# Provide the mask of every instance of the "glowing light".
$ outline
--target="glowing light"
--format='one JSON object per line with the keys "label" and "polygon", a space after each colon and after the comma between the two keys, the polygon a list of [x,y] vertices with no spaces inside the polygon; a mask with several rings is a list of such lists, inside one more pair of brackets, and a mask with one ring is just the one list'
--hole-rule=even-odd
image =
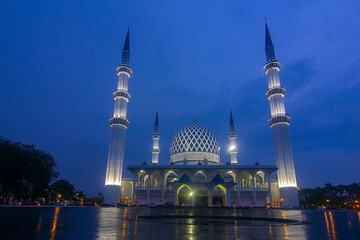
{"label": "glowing light", "polygon": [[177,191],[177,195],[178,195],[180,190],[184,187],[186,187],[191,191],[193,190],[190,188],[191,187],[186,184],[182,184],[178,189]]}
{"label": "glowing light", "polygon": [[127,212],[127,208],[125,208],[124,211],[123,216],[123,220],[122,233],[122,237],[124,238],[126,234],[126,228],[127,230],[126,222]]}
{"label": "glowing light", "polygon": [[326,222],[327,230],[329,236],[330,234],[330,230],[329,223],[327,218],[327,214],[325,211],[324,214]]}
{"label": "glowing light", "polygon": [[332,212],[324,212],[325,220],[326,220],[327,232],[330,239],[336,239],[336,235],[334,222],[332,214]]}
{"label": "glowing light", "polygon": [[229,148],[229,151],[232,151],[236,149],[236,146],[235,145],[231,145]]}
{"label": "glowing light", "polygon": [[288,236],[288,230],[286,224],[284,224],[284,229],[285,239],[289,239],[287,238]]}
{"label": "glowing light", "polygon": [[189,192],[191,193],[188,195],[192,196],[193,194],[193,192]]}
{"label": "glowing light", "polygon": [[121,181],[116,181],[112,182],[107,182],[106,181],[105,186],[121,186]]}
{"label": "glowing light", "polygon": [[57,224],[59,211],[60,211],[60,207],[56,207],[55,209],[55,213],[52,225],[51,233],[51,237],[50,240],[53,240],[55,237]]}
{"label": "glowing light", "polygon": [[277,93],[270,95],[268,98],[269,101],[271,97],[275,96],[279,96],[284,97],[284,94],[280,93]]}
{"label": "glowing light", "polygon": [[330,221],[331,225],[333,238],[336,239],[336,235],[334,223],[333,216],[332,217],[332,212],[329,212]]}
{"label": "glowing light", "polygon": [[36,232],[38,233],[40,231],[42,223],[42,217],[40,217],[37,225],[37,229]]}
{"label": "glowing light", "polygon": [[272,236],[273,234],[272,228],[270,224],[269,226],[269,235]]}
{"label": "glowing light", "polygon": [[287,183],[283,184],[285,183],[280,184],[279,182],[279,188],[284,188],[293,187],[297,188],[297,185],[294,183],[289,183],[285,184]]}
{"label": "glowing light", "polygon": [[119,71],[117,75],[120,76],[120,74],[126,74],[128,77],[129,78],[132,76],[128,73],[123,71],[120,71],[120,73]]}

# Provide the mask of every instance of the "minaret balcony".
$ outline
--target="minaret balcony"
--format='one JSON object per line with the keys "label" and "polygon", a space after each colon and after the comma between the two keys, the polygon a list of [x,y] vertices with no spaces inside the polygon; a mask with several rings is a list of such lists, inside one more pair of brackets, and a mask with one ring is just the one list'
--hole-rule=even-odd
{"label": "minaret balcony", "polygon": [[277,60],[273,60],[275,61],[271,61],[265,64],[264,68],[263,68],[266,74],[267,74],[267,72],[269,69],[276,68],[279,72],[281,65]]}
{"label": "minaret balcony", "polygon": [[229,139],[236,139],[237,138],[237,134],[233,133],[231,133],[228,135]]}
{"label": "minaret balcony", "polygon": [[129,120],[125,118],[127,117],[112,117],[112,119],[111,117],[109,121],[110,123],[110,127],[114,126],[115,125],[120,125],[125,127],[126,129],[129,123]]}
{"label": "minaret balcony", "polygon": [[153,148],[152,151],[152,153],[159,153],[160,151],[160,149],[158,148]]}
{"label": "minaret balcony", "polygon": [[116,90],[116,92],[115,90],[113,94],[114,98],[114,99],[119,98],[124,98],[128,101],[126,102],[129,102],[129,100],[131,97],[131,95],[129,94],[130,93],[124,90]]}
{"label": "minaret balcony", "polygon": [[271,127],[272,127],[277,124],[285,124],[289,125],[290,123],[290,119],[291,119],[289,115],[285,114],[281,115],[279,115],[270,117],[268,120],[269,123]]}
{"label": "minaret balcony", "polygon": [[278,95],[282,95],[283,98],[285,94],[285,88],[284,88],[281,86],[277,87],[275,87],[268,89],[266,93],[265,94],[268,98],[269,100],[271,96]]}
{"label": "minaret balcony", "polygon": [[119,65],[121,66],[118,66],[116,70],[119,76],[120,73],[124,73],[124,72],[128,74],[130,76],[132,73],[132,71],[130,67],[123,65]]}
{"label": "minaret balcony", "polygon": [[154,139],[160,139],[160,135],[158,134],[153,134],[152,137]]}
{"label": "minaret balcony", "polygon": [[238,149],[232,149],[228,151],[230,152],[228,153],[233,154],[237,154],[238,153]]}

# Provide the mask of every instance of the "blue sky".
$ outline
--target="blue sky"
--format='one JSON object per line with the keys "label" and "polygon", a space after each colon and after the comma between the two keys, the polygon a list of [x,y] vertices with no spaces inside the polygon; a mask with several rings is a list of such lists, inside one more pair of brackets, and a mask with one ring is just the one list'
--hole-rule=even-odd
{"label": "blue sky", "polygon": [[359,180],[360,156],[360,89],[360,27],[360,3],[355,1],[205,1],[6,1],[0,11],[0,23],[2,31],[0,38],[0,110],[0,136],[36,146],[52,154],[56,160],[61,177],[67,179],[92,196],[103,189],[110,131],[108,122],[113,110],[112,92],[117,88],[116,68],[120,63],[122,47],[128,23],[130,27],[131,53],[130,62],[133,72],[128,89],[132,96],[128,108],[129,126],[126,137],[125,165],[151,161],[152,133],[156,109],[159,109],[160,132],[160,163],[168,164],[171,139],[179,129],[194,120],[206,126],[215,133],[221,146],[221,162],[226,163],[230,157],[227,151],[230,107],[233,111],[239,146],[239,163],[244,164],[275,164],[271,127],[266,123],[271,111],[266,97],[267,79],[262,69],[265,62],[264,45],[264,17],[267,17],[277,57],[283,66],[280,72],[281,83],[287,90],[285,98],[286,111],[293,118],[290,127],[298,185],[302,187],[314,187],[326,182],[348,184]]}

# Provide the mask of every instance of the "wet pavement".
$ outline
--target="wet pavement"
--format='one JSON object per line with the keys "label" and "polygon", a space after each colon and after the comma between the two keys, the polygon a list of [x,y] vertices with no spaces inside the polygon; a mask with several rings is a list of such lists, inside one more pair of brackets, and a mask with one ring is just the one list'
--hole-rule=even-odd
{"label": "wet pavement", "polygon": [[0,207],[0,239],[30,239],[99,239],[106,240],[129,239],[254,239],[360,239],[360,212],[340,210],[334,211],[310,210],[290,210],[203,208],[163,208],[129,207],[120,208],[110,207]]}

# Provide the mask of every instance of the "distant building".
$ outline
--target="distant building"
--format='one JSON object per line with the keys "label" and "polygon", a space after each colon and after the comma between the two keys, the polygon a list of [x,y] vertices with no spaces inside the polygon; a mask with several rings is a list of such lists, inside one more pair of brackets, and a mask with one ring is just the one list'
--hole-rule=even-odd
{"label": "distant building", "polygon": [[[159,144],[160,138],[158,112],[156,114],[153,138],[152,160],[150,164],[144,163],[140,165],[130,165],[126,167],[133,175],[133,179],[123,179],[121,183],[121,176],[124,146],[124,134],[128,122],[126,118],[126,105],[130,96],[127,91],[127,82],[131,72],[127,62],[119,66],[119,87],[123,78],[126,82],[126,87],[121,88],[114,92],[115,103],[115,112],[124,107],[123,114],[115,115],[110,119],[112,135],[110,140],[110,144],[106,185],[116,185],[118,191],[121,184],[121,195],[115,191],[111,202],[121,202],[145,205],[152,203],[157,204],[171,204],[183,206],[267,206],[275,207],[284,206],[298,207],[299,204],[289,129],[290,117],[286,114],[283,99],[286,90],[280,85],[279,75],[280,63],[276,60],[274,48],[266,22],[265,25],[265,49],[267,61],[264,67],[265,72],[268,77],[269,90],[265,93],[270,102],[271,116],[268,121],[273,131],[276,160],[276,165],[261,165],[257,163],[253,165],[242,165],[238,160],[237,137],[232,112],[230,114],[229,148],[230,158],[227,164],[222,164],[220,160],[218,141],[213,133],[201,124],[194,122],[187,125],[176,133],[172,140],[169,164],[159,164]],[[277,171],[278,179],[270,177]],[[127,33],[126,41],[124,47],[129,46]],[[125,77],[120,79],[121,73]],[[122,100],[117,103],[118,98]]]}

